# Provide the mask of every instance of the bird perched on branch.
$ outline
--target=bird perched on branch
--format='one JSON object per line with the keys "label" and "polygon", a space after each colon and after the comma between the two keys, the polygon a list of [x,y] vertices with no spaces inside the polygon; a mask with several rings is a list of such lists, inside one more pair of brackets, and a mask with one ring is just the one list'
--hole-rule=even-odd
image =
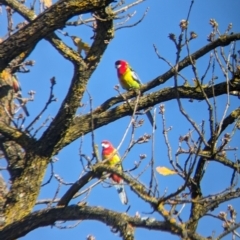
{"label": "bird perched on branch", "polygon": [[13,84],[12,84],[14,91],[17,95],[17,98],[23,110],[28,117],[29,115],[29,113],[26,107],[24,102],[23,101],[21,91],[21,87],[19,82],[16,76],[13,73],[12,78],[12,80]]}
{"label": "bird perched on branch", "polygon": [[12,74],[10,70],[8,69],[4,69],[0,74],[0,82],[4,82],[5,83],[0,85],[6,85],[11,86],[16,96],[16,97],[24,111],[27,116],[29,116],[29,113],[25,105],[26,104],[26,100],[24,103],[24,99],[22,97],[21,93],[21,89],[20,84],[15,74]]}
{"label": "bird perched on branch", "polygon": [[[106,163],[110,166],[116,166],[118,169],[122,171],[122,166],[120,157],[117,152],[117,151],[109,141],[105,140],[103,140],[101,146],[102,144],[102,160],[106,160]],[[120,200],[121,200],[122,204],[127,204],[128,202],[127,196],[124,187],[124,183],[122,178],[118,175],[114,173],[113,172],[110,176],[110,179],[113,181],[114,185],[118,192]]]}
{"label": "bird perched on branch", "polygon": [[[122,88],[128,91],[133,90],[139,90],[142,84],[140,80],[140,79],[136,73],[125,60],[119,60],[115,62],[115,66],[117,70],[117,73],[120,85],[122,86]],[[146,114],[152,126],[154,125],[153,117],[150,111],[147,111]],[[155,124],[155,128],[156,130],[156,126]]]}

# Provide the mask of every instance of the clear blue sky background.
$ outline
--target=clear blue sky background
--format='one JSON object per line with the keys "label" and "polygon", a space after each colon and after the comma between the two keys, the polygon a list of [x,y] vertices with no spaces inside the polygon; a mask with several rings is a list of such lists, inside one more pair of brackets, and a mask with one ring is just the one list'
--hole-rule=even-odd
{"label": "clear blue sky background", "polygon": [[[133,28],[127,28],[117,31],[114,38],[110,44],[97,69],[92,76],[88,85],[88,90],[93,99],[93,107],[96,107],[117,93],[113,88],[118,82],[114,62],[119,59],[126,59],[139,75],[143,83],[147,82],[162,74],[169,69],[167,64],[157,58],[152,45],[155,44],[162,56],[174,64],[176,55],[176,49],[168,37],[169,33],[175,33],[177,37],[180,32],[179,21],[186,18],[191,1],[163,0],[152,1],[148,0],[129,11],[137,11],[136,15],[129,23],[133,23],[140,19],[146,8],[150,7],[149,11],[142,23]],[[40,125],[49,116],[55,116],[68,90],[72,76],[73,68],[71,64],[61,57],[55,49],[43,39],[37,46],[29,58],[37,62],[29,74],[18,74],[22,87],[24,96],[30,90],[36,90],[36,99],[27,105],[32,116],[27,120],[28,124],[44,106],[49,96],[50,84],[49,79],[55,75],[57,83],[54,93],[58,100],[50,106],[39,122]],[[211,31],[209,21],[212,17],[218,22],[221,33],[225,31],[229,23],[233,23],[232,32],[240,32],[240,0],[218,0],[204,1],[198,0],[194,3],[190,18],[189,32],[194,31],[198,34],[198,38],[190,43],[190,47],[193,52],[207,44],[207,37]],[[118,234],[111,233],[110,228],[101,223],[94,221],[83,221],[78,227],[68,230],[60,230],[48,227],[38,229],[23,237],[24,240],[37,239],[85,239],[88,234],[93,234],[97,240],[119,239]],[[75,182],[83,170],[79,158],[80,138],[55,156],[59,159],[54,165],[54,172],[67,182]],[[178,139],[180,135],[186,134],[191,127],[179,112],[176,101],[165,102],[167,127],[174,126],[169,135],[173,156],[178,148]],[[202,185],[204,195],[217,193],[223,190],[229,185],[232,172],[213,162],[209,164]],[[114,188],[105,188],[101,184],[93,189],[87,200],[89,206],[101,206],[122,212],[126,211],[126,206],[122,206]],[[120,142],[131,117],[127,117],[95,131],[96,144],[100,144],[103,139],[109,139],[116,147]],[[158,127],[155,138],[155,152],[156,166],[170,166],[167,155],[167,150],[163,137],[161,116],[157,114],[156,119]],[[147,154],[147,158],[135,175],[142,171],[151,157],[151,143],[137,146],[130,153],[123,163],[125,169],[132,168],[139,158],[139,154]],[[208,127],[207,105],[203,102],[190,103],[187,99],[182,102],[192,118],[199,124],[204,119]],[[132,216],[138,211],[143,216],[152,211],[150,206],[137,197],[126,187],[131,207],[129,212]],[[209,237],[214,230],[217,236],[222,230],[220,221],[207,217],[200,222],[198,229],[199,233]],[[165,177],[157,175],[160,193],[163,194],[166,189],[168,194],[175,190],[183,180],[176,176]],[[140,240],[151,239],[178,239],[178,237],[166,233],[136,229],[136,239]],[[91,43],[90,38],[93,34],[90,28],[82,27],[70,27],[63,29],[71,35],[79,36],[86,42]],[[54,179],[51,183],[42,189],[39,199],[53,198],[58,183]],[[140,117],[145,119],[144,126],[136,132],[135,139],[146,133],[151,133],[151,127],[145,116]],[[91,136],[89,134],[83,137],[84,142],[82,152],[91,156]],[[222,115],[226,105],[226,96],[218,98],[218,116]],[[202,76],[208,63],[208,57],[197,63],[200,77]],[[89,100],[87,94],[82,101],[87,106],[79,109],[79,114],[89,113]],[[6,17],[5,10],[0,17],[0,36],[5,33],[4,25]],[[194,76],[190,67],[182,72],[191,84]],[[239,104],[239,99],[231,98],[229,110],[235,109]],[[185,206],[181,216],[183,220],[187,220],[189,215],[189,206]],[[130,135],[129,133],[119,152],[123,154],[128,145]],[[239,133],[230,144],[233,148],[239,146]],[[149,184],[149,171],[140,178],[145,184]],[[228,204],[222,204],[214,213],[226,210]],[[64,41],[74,48],[70,39],[58,34]],[[172,78],[166,84],[162,85],[157,89],[174,85]],[[58,198],[62,196],[69,187],[69,186],[61,188]],[[239,199],[231,202],[240,211]],[[218,72],[219,82],[223,81],[223,74]],[[162,219],[158,214],[148,215],[160,220]],[[186,155],[180,158],[180,162],[183,166]],[[49,178],[50,171],[48,169],[45,180]],[[71,201],[71,204],[78,202],[81,198]],[[235,156],[231,153],[232,161]],[[44,207],[38,205],[36,209]],[[181,58],[186,57],[182,53]],[[64,225],[74,224],[73,222]],[[227,130],[232,131],[232,127]]]}

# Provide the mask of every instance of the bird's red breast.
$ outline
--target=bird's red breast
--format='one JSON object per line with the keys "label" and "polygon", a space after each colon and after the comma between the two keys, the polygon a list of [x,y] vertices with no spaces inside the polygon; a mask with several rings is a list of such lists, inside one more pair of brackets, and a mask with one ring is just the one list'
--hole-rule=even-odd
{"label": "bird's red breast", "polygon": [[14,78],[13,77],[13,81],[12,85],[15,92],[16,93],[20,90],[20,86],[18,81]]}
{"label": "bird's red breast", "polygon": [[[103,159],[107,159],[109,157],[111,158],[108,160],[108,164],[113,165],[113,166],[118,163],[119,163],[120,159],[118,155],[116,154],[116,150],[110,142],[106,140],[103,140],[102,143],[102,157]],[[116,174],[115,175],[114,173],[110,175],[110,177],[113,181],[117,183],[121,183],[122,182],[122,178]],[[120,167],[121,169],[121,166]]]}

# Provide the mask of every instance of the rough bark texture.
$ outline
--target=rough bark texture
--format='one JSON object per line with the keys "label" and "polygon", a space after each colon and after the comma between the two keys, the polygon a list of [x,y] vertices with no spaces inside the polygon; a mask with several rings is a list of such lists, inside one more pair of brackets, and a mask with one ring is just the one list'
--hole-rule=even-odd
{"label": "rough bark texture", "polygon": [[[182,171],[186,181],[185,185],[171,194],[160,197],[154,196],[144,184],[125,173],[101,163],[89,166],[89,171],[74,183],[58,202],[58,207],[40,211],[32,212],[38,197],[45,172],[53,156],[78,138],[96,129],[126,116],[132,115],[136,100],[126,104],[125,100],[137,96],[134,91],[109,99],[96,108],[90,113],[80,116],[75,116],[86,89],[89,79],[97,67],[109,44],[114,36],[114,22],[115,14],[109,5],[114,0],[61,0],[38,16],[32,11],[16,0],[0,0],[2,4],[10,7],[24,18],[29,21],[27,25],[12,35],[0,44],[0,72],[9,71],[9,78],[4,75],[0,75],[0,100],[0,149],[8,164],[7,169],[10,175],[11,186],[8,190],[0,174],[0,239],[13,239],[18,238],[39,227],[48,226],[60,220],[98,220],[117,229],[123,239],[134,239],[134,228],[138,227],[169,232],[185,239],[193,239],[200,240],[205,239],[195,233],[199,220],[209,211],[223,202],[240,197],[240,189],[233,189],[213,198],[209,196],[202,198],[201,181],[204,175],[205,161],[215,161],[239,173],[239,163],[232,161],[225,156],[219,155],[217,149],[214,148],[215,135],[208,140],[208,145],[198,151],[189,152],[189,156],[194,153],[198,158],[195,171],[192,178]],[[42,39],[47,40],[62,56],[73,64],[74,70],[69,90],[57,114],[49,126],[38,139],[33,138],[28,132],[17,128],[11,121],[14,114],[14,95],[11,75],[18,70],[18,65],[24,61]],[[67,206],[76,193],[93,179],[102,177],[103,172],[116,173],[122,177],[136,195],[151,206],[161,217],[163,221],[131,217],[124,213],[119,213],[98,207],[86,206],[85,202],[75,206]],[[186,85],[164,88],[141,96],[137,106],[138,111],[155,105],[175,99],[185,99],[204,100],[226,94],[232,91],[240,92],[240,82],[239,71],[236,71],[231,80],[208,86],[199,87]],[[94,35],[93,43],[85,58],[65,44],[53,31],[64,27],[67,20],[74,16],[85,13],[92,13],[95,17]],[[233,41],[240,41],[240,33],[220,36],[220,37],[177,63],[179,72],[189,66],[206,54],[220,46],[227,46]],[[172,212],[166,209],[165,205],[174,205],[185,188],[189,188],[191,192],[191,213],[188,221],[183,224],[174,218]],[[176,68],[174,67],[142,87],[140,91],[145,92],[165,83],[170,79],[176,77]],[[240,116],[240,109],[238,108],[225,118],[221,127],[220,134],[230,125],[236,122]]]}
{"label": "rough bark texture", "polygon": [[67,20],[76,15],[92,12],[96,11],[107,6],[113,0],[71,0],[67,1],[63,0],[58,2],[52,6],[42,14],[41,14],[29,24],[7,39],[7,40],[0,44],[0,71],[2,71],[8,64],[11,61],[16,57],[34,45],[49,34],[54,32],[57,29],[61,29],[65,24]]}
{"label": "rough bark texture", "polygon": [[[69,127],[73,124],[73,118],[79,106],[79,102],[84,94],[88,80],[96,67],[113,36],[113,29],[112,18],[106,10],[106,5],[112,1],[95,1],[60,1],[45,12],[39,16],[25,27],[10,37],[0,45],[0,49],[1,61],[0,65],[1,70],[11,61],[20,54],[24,60],[24,52],[28,49],[33,50],[32,46],[55,30],[64,26],[65,22],[71,17],[80,13],[93,12],[100,17],[109,19],[106,21],[98,21],[97,25],[95,38],[86,60],[85,61],[76,53],[66,54],[66,57],[70,60],[74,59],[73,63],[75,68],[72,80],[71,89],[63,102],[58,114],[50,126],[38,141],[29,138],[23,133],[19,132],[3,123],[1,123],[3,134],[21,144],[24,150],[19,149],[15,154],[8,154],[11,177],[14,180],[5,202],[5,224],[7,225],[22,218],[30,213],[35,204],[44,174],[51,157],[61,149],[58,145],[63,139],[68,131]],[[60,51],[64,52],[65,45],[59,42],[56,46]],[[52,35],[52,37],[48,37],[49,41],[56,42],[56,36]],[[25,11],[24,14],[29,14],[29,18],[34,18],[29,12]],[[9,89],[11,92],[11,83],[8,83]],[[18,152],[22,152],[20,161]],[[17,7],[13,1],[11,6]],[[2,150],[7,149],[2,144]],[[72,54],[74,58],[70,58]]]}

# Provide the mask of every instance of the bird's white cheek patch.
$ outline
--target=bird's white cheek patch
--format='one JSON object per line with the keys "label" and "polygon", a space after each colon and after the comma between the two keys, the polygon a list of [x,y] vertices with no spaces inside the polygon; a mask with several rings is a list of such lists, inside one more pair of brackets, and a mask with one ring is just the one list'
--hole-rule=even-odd
{"label": "bird's white cheek patch", "polygon": [[108,148],[109,146],[109,144],[102,143],[102,147],[104,148]]}

